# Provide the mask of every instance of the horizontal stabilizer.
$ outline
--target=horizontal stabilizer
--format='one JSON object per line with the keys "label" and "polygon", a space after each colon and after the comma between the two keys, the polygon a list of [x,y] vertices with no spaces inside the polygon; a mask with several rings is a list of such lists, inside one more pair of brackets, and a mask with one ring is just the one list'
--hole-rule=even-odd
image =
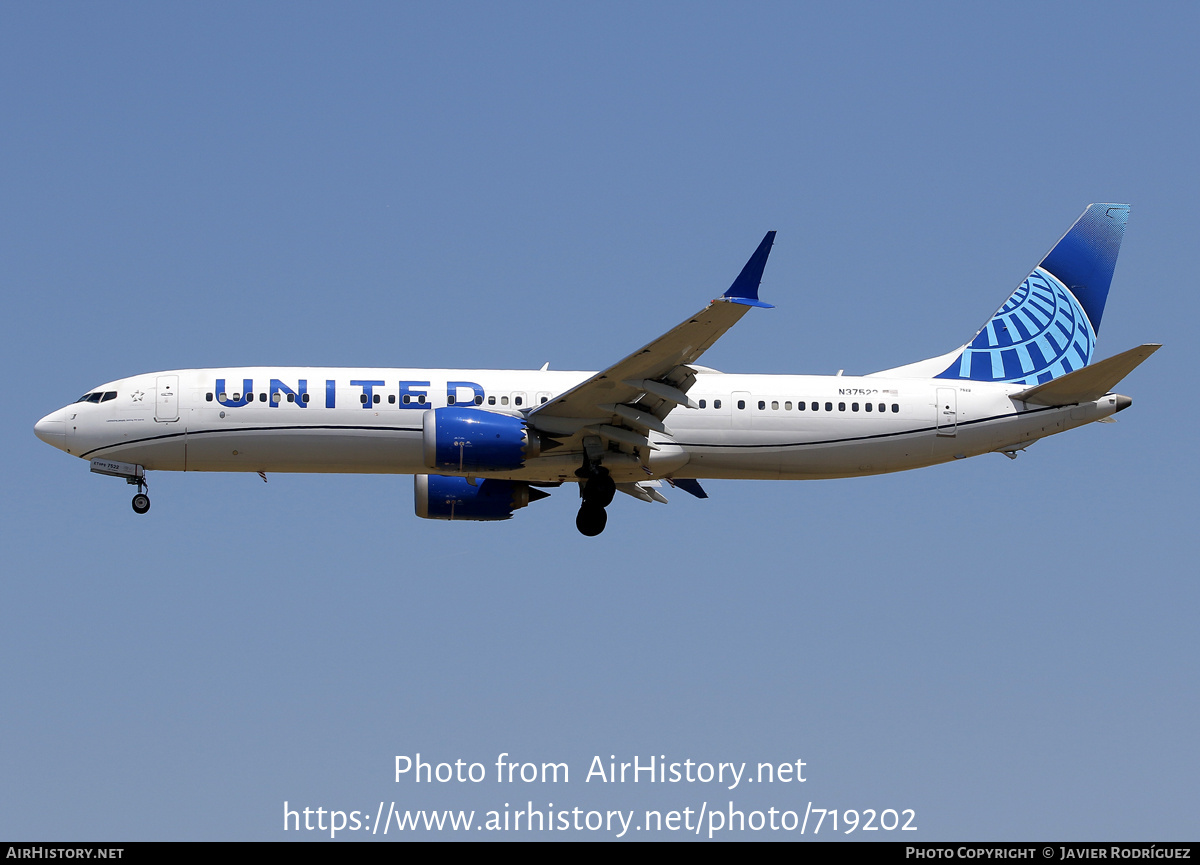
{"label": "horizontal stabilizer", "polygon": [[1062,406],[1094,401],[1109,393],[1121,380],[1159,348],[1162,344],[1144,344],[1047,382],[1010,395],[1012,399],[1043,406]]}

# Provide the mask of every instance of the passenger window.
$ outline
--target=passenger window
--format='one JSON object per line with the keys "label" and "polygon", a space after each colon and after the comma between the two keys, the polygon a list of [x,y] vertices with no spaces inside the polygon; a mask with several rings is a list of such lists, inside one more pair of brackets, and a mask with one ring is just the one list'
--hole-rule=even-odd
{"label": "passenger window", "polygon": [[517,396],[515,397],[514,398],[514,405],[517,406],[521,406],[523,401],[521,396]]}
{"label": "passenger window", "polygon": [[281,401],[281,396],[280,392],[276,391],[271,393],[271,401],[273,405],[278,405]]}
{"label": "passenger window", "polygon": [[872,412],[873,410],[873,404],[869,403],[865,403],[864,407],[867,412]]}
{"label": "passenger window", "polygon": [[421,394],[419,395],[418,396],[418,404],[423,404],[426,402],[426,398],[425,394]]}
{"label": "passenger window", "polygon": [[388,396],[388,400],[389,404],[395,404],[396,400],[396,396],[393,394],[389,394]]}
{"label": "passenger window", "polygon": [[792,408],[792,404],[790,401],[786,401],[784,405],[784,407],[786,411],[790,411]]}
{"label": "passenger window", "polygon": [[379,394],[373,394],[373,403],[375,404],[379,404],[381,400],[381,398]]}
{"label": "passenger window", "polygon": [[296,402],[295,401],[295,394],[293,393],[288,393],[287,396],[287,402],[292,403]]}
{"label": "passenger window", "polygon": [[213,393],[209,392],[207,393],[206,394],[206,401],[209,402],[213,401],[214,398]]}
{"label": "passenger window", "polygon": [[841,411],[845,411],[846,409],[846,404],[843,402],[839,402],[838,406],[838,410]]}
{"label": "passenger window", "polygon": [[779,409],[779,405],[778,401],[772,401],[771,406],[772,410],[777,410]]}
{"label": "passenger window", "polygon": [[454,405],[456,401],[455,395],[451,394],[447,396],[447,405]]}
{"label": "passenger window", "polygon": [[740,410],[744,410],[745,408],[745,401],[743,400],[738,400],[737,405],[738,409]]}
{"label": "passenger window", "polygon": [[508,405],[509,403],[509,397],[505,396],[501,396],[501,405]]}
{"label": "passenger window", "polygon": [[765,402],[760,400],[758,403],[758,408],[761,412],[761,410],[765,410],[766,405]]}
{"label": "passenger window", "polygon": [[542,396],[540,399],[540,404],[544,404],[548,401],[548,397]]}
{"label": "passenger window", "polygon": [[483,401],[483,397],[478,395],[474,398],[474,404],[477,405],[482,405]]}
{"label": "passenger window", "polygon": [[301,398],[304,403],[308,403],[310,401],[310,397],[308,393],[306,392],[302,394]]}
{"label": "passenger window", "polygon": [[265,402],[267,401],[267,397],[266,393],[260,393],[259,396],[259,401],[261,402]]}
{"label": "passenger window", "polygon": [[706,400],[703,399],[699,400],[698,405],[700,409],[705,409],[706,407]]}
{"label": "passenger window", "polygon": [[797,409],[800,411],[805,411],[807,406],[806,402],[800,401],[797,404]]}
{"label": "passenger window", "polygon": [[858,403],[856,402],[851,404],[851,408],[853,412],[858,412],[860,407]]}
{"label": "passenger window", "polygon": [[831,411],[833,410],[833,406],[832,402],[826,402],[825,405],[825,410],[827,411]]}
{"label": "passenger window", "polygon": [[235,392],[233,396],[233,401],[235,402],[239,402],[240,400],[240,396],[239,394]]}
{"label": "passenger window", "polygon": [[714,400],[714,404],[713,405],[714,409],[720,409],[722,406],[722,401],[718,399]]}
{"label": "passenger window", "polygon": [[491,405],[495,405],[496,403],[496,397],[494,396],[489,396],[488,399],[488,404]]}
{"label": "passenger window", "polygon": [[411,395],[406,393],[402,397],[402,404],[409,404],[411,400]]}
{"label": "passenger window", "polygon": [[367,401],[367,396],[364,392],[364,394],[360,394],[360,403],[364,405],[366,405]]}
{"label": "passenger window", "polygon": [[891,409],[893,413],[898,413],[899,411],[899,405],[897,404],[892,404]]}

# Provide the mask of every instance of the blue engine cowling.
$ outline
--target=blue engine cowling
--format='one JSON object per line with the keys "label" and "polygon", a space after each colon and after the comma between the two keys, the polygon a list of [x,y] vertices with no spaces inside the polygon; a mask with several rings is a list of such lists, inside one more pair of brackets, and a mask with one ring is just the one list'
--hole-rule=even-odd
{"label": "blue engine cowling", "polygon": [[509,415],[472,408],[445,407],[425,412],[423,418],[423,437],[424,463],[431,468],[466,472],[516,469],[540,452],[540,443],[535,433],[527,429],[523,419]]}
{"label": "blue engine cowling", "polygon": [[472,484],[467,478],[432,475],[416,475],[414,486],[416,516],[429,519],[458,520],[508,520],[514,511],[547,494],[522,482],[494,479],[481,479]]}

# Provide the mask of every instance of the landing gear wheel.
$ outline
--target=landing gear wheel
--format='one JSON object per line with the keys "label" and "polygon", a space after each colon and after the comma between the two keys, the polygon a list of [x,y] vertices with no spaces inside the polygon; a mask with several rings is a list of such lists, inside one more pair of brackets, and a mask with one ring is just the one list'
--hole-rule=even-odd
{"label": "landing gear wheel", "polygon": [[602,509],[611,503],[616,491],[616,486],[611,476],[606,470],[599,470],[587,480],[582,491],[582,497],[586,503]]}
{"label": "landing gear wheel", "polygon": [[150,508],[150,502],[149,498],[146,494],[139,492],[132,498],[132,507],[135,512],[139,514],[144,514],[148,512]]}
{"label": "landing gear wheel", "polygon": [[607,521],[607,515],[604,508],[585,501],[578,512],[576,520],[577,529],[585,536],[592,537],[599,535],[605,528]]}

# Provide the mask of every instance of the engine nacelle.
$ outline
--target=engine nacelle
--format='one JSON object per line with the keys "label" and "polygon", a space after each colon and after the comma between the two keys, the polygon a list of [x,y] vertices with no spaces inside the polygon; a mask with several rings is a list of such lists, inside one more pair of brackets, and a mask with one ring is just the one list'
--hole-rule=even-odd
{"label": "engine nacelle", "polygon": [[469,472],[520,468],[529,459],[537,456],[541,449],[537,434],[527,429],[524,419],[474,408],[444,407],[423,414],[423,436],[424,462],[429,468]]}
{"label": "engine nacelle", "polygon": [[414,486],[416,516],[429,519],[458,520],[508,520],[515,510],[527,506],[531,501],[545,497],[547,493],[534,489],[522,482],[493,479],[481,479],[471,483],[467,478],[435,475],[416,475]]}

